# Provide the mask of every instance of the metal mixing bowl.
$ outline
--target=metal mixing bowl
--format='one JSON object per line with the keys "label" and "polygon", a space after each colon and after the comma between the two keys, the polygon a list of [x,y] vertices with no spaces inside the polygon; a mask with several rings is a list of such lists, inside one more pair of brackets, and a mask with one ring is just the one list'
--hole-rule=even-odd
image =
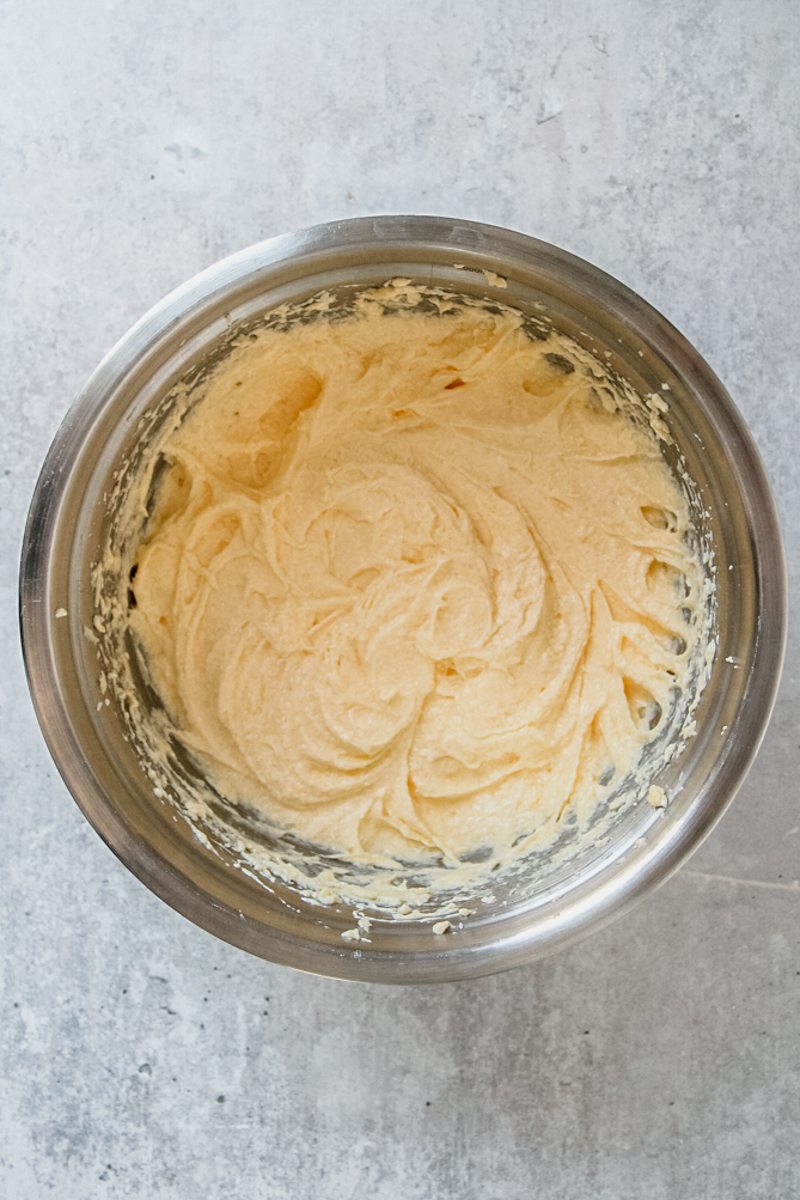
{"label": "metal mixing bowl", "polygon": [[[144,316],[105,357],[68,413],[48,454],[33,496],[22,552],[20,591],[22,636],[31,694],[55,764],[86,817],[126,866],[172,907],[214,934],[267,959],[335,977],[391,982],[434,982],[475,976],[522,963],[605,923],[669,876],[706,835],[739,788],[763,735],[777,688],[785,638],[785,569],[776,514],[758,454],[730,398],[703,359],[663,317],[615,279],[558,248],[504,229],[440,218],[402,216],[335,222],[260,243],[213,266],[179,288]],[[697,713],[698,733],[667,768],[664,780],[672,800],[661,814],[644,802],[623,813],[605,844],[591,845],[572,865],[533,877],[523,898],[502,895],[445,936],[433,934],[430,922],[376,923],[367,942],[343,941],[341,933],[354,924],[351,910],[313,905],[287,885],[261,886],[222,850],[205,844],[163,798],[155,797],[114,705],[98,704],[96,657],[83,629],[93,623],[92,563],[101,555],[113,474],[131,447],[138,419],[240,326],[279,304],[328,288],[375,285],[396,276],[496,299],[551,320],[556,328],[593,342],[641,393],[670,387],[670,429],[699,492],[698,516],[716,553],[718,653]],[[484,270],[504,276],[509,285],[501,292]]]}

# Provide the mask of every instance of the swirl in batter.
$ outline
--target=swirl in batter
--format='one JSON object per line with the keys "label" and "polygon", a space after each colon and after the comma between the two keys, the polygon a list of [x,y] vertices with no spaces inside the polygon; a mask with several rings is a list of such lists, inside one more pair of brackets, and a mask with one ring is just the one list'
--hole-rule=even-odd
{"label": "swirl in batter", "polygon": [[459,305],[437,316],[410,310],[387,315],[380,303],[362,303],[348,320],[318,319],[246,338],[219,366],[163,451],[169,464],[138,554],[130,621],[178,734],[223,794],[257,809],[289,832],[359,862],[454,860],[485,848],[510,847],[526,835],[557,827],[567,814],[586,815],[639,759],[680,689],[693,642],[691,614],[701,577],[689,541],[687,504],[663,464],[657,438],[623,412],[590,356],[566,339],[531,340],[514,312]]}

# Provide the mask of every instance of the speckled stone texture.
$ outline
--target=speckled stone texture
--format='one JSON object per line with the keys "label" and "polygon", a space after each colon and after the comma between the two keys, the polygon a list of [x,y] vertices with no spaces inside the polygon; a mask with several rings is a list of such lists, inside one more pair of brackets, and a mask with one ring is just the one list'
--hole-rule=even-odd
{"label": "speckled stone texture", "polygon": [[406,990],[330,982],[271,967],[212,939],[163,906],[119,865],[81,817],[50,764],[27,699],[17,641],[15,592],[19,536],[39,463],[72,396],[108,346],[160,295],[219,256],[271,234],[346,214],[400,211],[446,213],[509,225],[564,245],[627,281],[682,327],[726,382],[755,432],[778,496],[795,590],[800,562],[797,416],[800,155],[797,128],[799,11],[795,0],[545,3],[189,2],[7,0],[0,8],[0,77],[5,101],[0,133],[0,302],[2,306],[2,710],[2,973],[0,977],[0,1194],[10,1200],[107,1198],[267,1200],[467,1200],[781,1199],[800,1194],[800,870],[798,633],[792,632],[782,692],[762,752],[736,804],[689,866],[621,923],[566,952],[507,975],[463,985]]}

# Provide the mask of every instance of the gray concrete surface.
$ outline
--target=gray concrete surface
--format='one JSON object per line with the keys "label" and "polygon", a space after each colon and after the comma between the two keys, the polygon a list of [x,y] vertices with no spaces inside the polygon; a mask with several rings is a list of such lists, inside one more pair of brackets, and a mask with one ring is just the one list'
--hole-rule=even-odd
{"label": "gray concrete surface", "polygon": [[276,232],[342,215],[389,211],[445,212],[510,225],[565,245],[621,277],[673,318],[720,372],[753,427],[778,494],[795,590],[800,566],[797,396],[800,162],[797,119],[800,13],[794,0],[550,3],[282,3],[7,0],[0,8],[0,294],[2,298],[1,701],[0,1195],[10,1200],[124,1198],[448,1200],[778,1198],[800,1195],[800,721],[800,646],[794,629],[780,700],[761,755],[733,809],[685,870],[622,922],[570,951],[502,977],[439,989],[405,990],[338,984],[271,967],[215,941],[168,910],[125,872],[84,822],[52,768],[29,707],[17,645],[15,591],[20,530],[38,465],[71,397],[107,347],[162,293],[224,253]]}

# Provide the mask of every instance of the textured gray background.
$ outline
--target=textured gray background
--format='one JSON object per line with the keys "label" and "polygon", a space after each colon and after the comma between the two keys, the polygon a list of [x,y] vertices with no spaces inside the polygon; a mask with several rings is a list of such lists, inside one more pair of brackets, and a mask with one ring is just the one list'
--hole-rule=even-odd
{"label": "textured gray background", "polygon": [[795,0],[713,4],[692,0],[574,3],[307,3],[6,0],[0,7],[0,302],[2,306],[2,679],[0,1094],[0,1196],[91,1200],[95,1197],[370,1200],[562,1198],[783,1198],[800,1194],[800,869],[798,636],[792,632],[782,693],[765,745],[735,806],[690,865],[619,925],[545,962],[479,983],[412,990],[344,985],[273,968],[211,939],[166,908],[125,872],[84,822],[56,775],[38,734],[23,683],[15,616],[16,559],[25,510],[40,460],[72,396],[107,347],[162,293],[224,253],[274,233],[345,214],[432,211],[510,225],[564,245],[621,277],[676,321],[718,370],[752,425],[777,492],[795,588],[800,562],[797,396],[800,168],[797,121],[800,14]]}

